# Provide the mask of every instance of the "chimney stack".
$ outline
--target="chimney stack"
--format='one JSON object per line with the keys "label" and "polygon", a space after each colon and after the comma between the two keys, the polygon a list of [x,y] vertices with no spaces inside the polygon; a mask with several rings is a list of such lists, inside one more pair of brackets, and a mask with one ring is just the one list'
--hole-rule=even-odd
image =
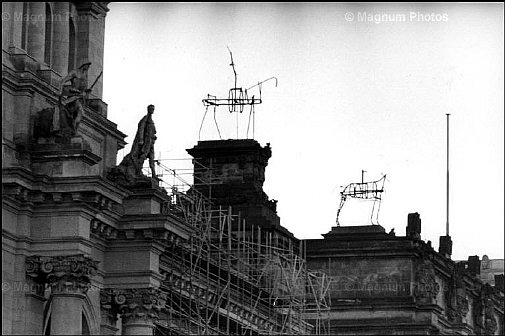
{"label": "chimney stack", "polygon": [[450,258],[452,254],[452,241],[450,236],[448,235],[444,236],[440,236],[439,247],[439,253],[443,255],[445,257],[450,259]]}
{"label": "chimney stack", "polygon": [[417,212],[415,213],[409,213],[408,216],[408,224],[406,229],[406,233],[407,237],[413,238],[416,239],[421,239],[421,221],[420,216]]}
{"label": "chimney stack", "polygon": [[494,277],[495,283],[495,287],[503,292],[505,291],[504,288],[504,274],[495,274]]}
{"label": "chimney stack", "polygon": [[479,258],[479,256],[469,256],[468,259],[468,271],[473,275],[479,275],[480,273],[481,262]]}

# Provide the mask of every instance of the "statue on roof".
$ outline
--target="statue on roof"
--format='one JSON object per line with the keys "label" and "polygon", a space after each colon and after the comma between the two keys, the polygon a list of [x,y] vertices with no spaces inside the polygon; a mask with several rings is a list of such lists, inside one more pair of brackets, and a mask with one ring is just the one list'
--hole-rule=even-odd
{"label": "statue on roof", "polygon": [[142,172],[143,165],[146,159],[148,159],[151,172],[151,179],[158,180],[155,170],[154,149],[154,144],[157,138],[156,135],[156,130],[152,116],[154,112],[155,106],[151,104],[147,106],[147,114],[139,121],[136,135],[129,154],[127,154],[118,166],[112,169],[108,176],[109,178],[117,181],[121,181],[125,184],[130,184],[137,178],[145,178],[146,176]]}

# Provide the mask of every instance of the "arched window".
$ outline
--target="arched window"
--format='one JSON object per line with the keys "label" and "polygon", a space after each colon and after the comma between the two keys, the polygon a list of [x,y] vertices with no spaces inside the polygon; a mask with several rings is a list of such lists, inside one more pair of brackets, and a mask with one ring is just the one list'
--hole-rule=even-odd
{"label": "arched window", "polygon": [[74,23],[71,17],[69,20],[69,44],[68,65],[68,72],[72,71],[75,67],[76,57],[76,31]]}
{"label": "arched window", "polygon": [[27,2],[23,2],[22,17],[22,29],[21,44],[21,48],[25,50],[27,49],[27,38],[28,16],[29,18],[28,9],[28,4]]}
{"label": "arched window", "polygon": [[46,2],[45,11],[46,9],[45,16],[46,14],[45,21],[45,41],[44,60],[46,64],[50,66],[51,64],[52,39],[52,12],[49,4],[47,3]]}

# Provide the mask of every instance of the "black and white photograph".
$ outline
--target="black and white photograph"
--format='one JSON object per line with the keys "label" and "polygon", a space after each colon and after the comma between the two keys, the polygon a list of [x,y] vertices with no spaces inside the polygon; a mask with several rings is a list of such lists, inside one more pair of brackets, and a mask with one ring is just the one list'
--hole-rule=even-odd
{"label": "black and white photograph", "polygon": [[504,189],[504,3],[180,2],[2,2],[2,335],[504,335],[504,324]]}

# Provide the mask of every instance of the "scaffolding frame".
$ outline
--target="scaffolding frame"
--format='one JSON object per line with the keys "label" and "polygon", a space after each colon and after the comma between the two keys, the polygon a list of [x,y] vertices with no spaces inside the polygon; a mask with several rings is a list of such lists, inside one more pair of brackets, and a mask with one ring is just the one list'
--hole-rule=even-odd
{"label": "scaffolding frame", "polygon": [[[195,189],[196,185],[207,188],[210,196],[212,187],[212,167],[195,166],[195,169],[202,169],[208,173],[205,181],[199,181],[186,168],[180,176],[177,170],[169,168],[162,160],[157,160],[157,172],[160,183],[170,196],[169,213],[180,218],[195,230],[188,241],[173,241],[160,260],[160,270],[164,278],[160,289],[167,294],[167,305],[155,323],[157,335],[234,335],[260,335],[329,334],[329,279],[327,275],[307,270],[304,246],[301,241],[297,252],[294,246],[281,246],[271,232],[263,230],[258,226],[248,225],[240,213],[233,213],[231,206],[224,208],[213,204],[210,198]],[[188,183],[181,175],[190,175],[193,181]],[[197,159],[192,164],[199,164]]]}

